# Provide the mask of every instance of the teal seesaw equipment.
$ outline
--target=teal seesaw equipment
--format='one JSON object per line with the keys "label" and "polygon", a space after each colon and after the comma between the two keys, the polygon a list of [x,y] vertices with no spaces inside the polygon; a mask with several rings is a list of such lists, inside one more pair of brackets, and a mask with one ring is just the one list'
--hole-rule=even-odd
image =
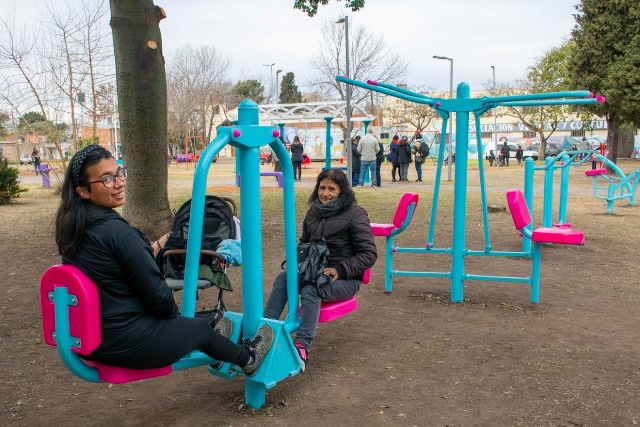
{"label": "teal seesaw equipment", "polygon": [[[391,293],[393,276],[429,277],[450,279],[451,297],[452,302],[462,302],[464,298],[464,281],[490,281],[522,283],[531,286],[531,303],[539,302],[539,291],[540,247],[542,243],[581,244],[585,236],[579,231],[570,229],[541,227],[534,230],[530,216],[525,215],[522,209],[526,204],[525,198],[513,197],[512,212],[514,223],[525,239],[531,240],[534,248],[530,251],[498,251],[493,249],[490,240],[485,178],[483,161],[478,163],[484,234],[484,250],[474,250],[465,247],[467,207],[467,173],[469,140],[468,135],[469,117],[472,112],[476,123],[476,135],[479,159],[484,158],[480,129],[480,116],[489,110],[501,106],[512,106],[533,107],[547,105],[572,105],[601,103],[605,101],[604,97],[596,97],[590,91],[574,91],[494,97],[471,98],[468,83],[461,82],[457,87],[457,99],[430,98],[424,95],[388,84],[370,80],[365,83],[337,75],[337,81],[382,93],[409,101],[432,106],[443,119],[434,187],[434,193],[427,241],[424,248],[411,248],[393,247],[387,251],[387,260],[391,259],[389,251],[396,253],[446,254],[451,255],[451,271],[395,271],[390,260],[385,266],[385,292]],[[456,161],[453,216],[452,247],[435,247],[434,238],[447,126],[452,113],[456,114],[456,133],[458,137],[455,149]],[[533,258],[531,277],[520,277],[469,274],[465,273],[465,258],[474,256]]]}
{"label": "teal seesaw equipment", "polygon": [[[596,155],[595,158],[608,167],[613,173],[609,174],[607,168],[594,169],[585,171],[585,175],[593,178],[593,188],[594,194],[598,199],[606,201],[606,211],[609,215],[613,213],[613,208],[615,200],[629,199],[629,206],[635,206],[635,192],[640,181],[640,168],[634,172],[627,175],[614,163],[602,155]],[[605,183],[604,187],[597,184],[599,180]]]}
{"label": "teal seesaw equipment", "polygon": [[[243,266],[242,273],[242,313],[226,311],[225,316],[233,322],[232,341],[253,337],[262,324],[267,323],[274,329],[274,344],[254,376],[245,376],[245,402],[256,410],[264,405],[266,391],[283,379],[297,375],[303,365],[289,335],[299,327],[298,303],[295,199],[294,195],[293,170],[287,151],[279,139],[279,131],[274,127],[258,125],[258,105],[247,98],[239,104],[237,125],[220,128],[217,136],[204,150],[196,167],[192,194],[190,231],[188,236],[183,300],[181,310],[181,316],[194,317],[206,191],[207,176],[215,156],[227,145],[235,146],[242,179],[240,190],[242,249]],[[70,265],[58,265],[49,268],[42,277],[40,292],[44,338],[48,345],[57,346],[62,361],[72,373],[87,381],[121,383],[168,375],[174,370],[206,366],[211,374],[227,379],[234,379],[243,370],[228,363],[223,363],[217,368],[209,366],[216,361],[197,350],[172,365],[158,369],[136,370],[83,361],[79,356],[91,354],[101,343],[100,307],[97,286],[78,269]],[[269,145],[281,161],[284,178],[283,185],[284,233],[287,281],[288,313],[284,321],[263,318],[263,252],[260,185],[260,146]],[[321,321],[331,321],[357,309],[357,301],[352,298],[346,301],[325,303],[321,306]]]}

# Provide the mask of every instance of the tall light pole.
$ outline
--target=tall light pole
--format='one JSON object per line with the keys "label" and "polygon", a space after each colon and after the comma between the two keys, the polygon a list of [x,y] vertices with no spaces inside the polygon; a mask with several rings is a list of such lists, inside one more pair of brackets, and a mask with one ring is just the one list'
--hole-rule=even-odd
{"label": "tall light pole", "polygon": [[279,98],[280,91],[279,80],[279,75],[283,70],[282,71],[281,69],[276,71],[276,103],[278,104],[280,103]]}
{"label": "tall light pole", "polygon": [[263,66],[267,66],[270,67],[270,99],[273,94],[273,66],[276,64],[274,63],[270,64],[263,64]]}
{"label": "tall light pole", "polygon": [[[497,108],[494,108],[494,145],[496,146],[493,148],[497,150],[498,145],[497,144],[497,132],[498,134],[497,125]],[[496,91],[495,67],[496,66],[492,65],[491,65],[492,70],[493,74],[493,92],[492,96],[494,97],[497,96]]]}
{"label": "tall light pole", "polygon": [[[449,138],[450,136],[448,155],[448,181],[452,181],[452,148],[453,150],[452,143],[452,132],[453,118],[451,115],[449,118]],[[446,60],[450,61],[450,99],[453,99],[453,58],[448,57],[444,56],[434,55],[433,58],[438,59]]]}
{"label": "tall light pole", "polygon": [[[349,184],[352,185],[352,153],[351,136],[351,113],[350,109],[351,93],[351,85],[347,84],[346,87],[346,137],[344,142],[344,146],[347,147],[347,172]],[[346,77],[350,78],[349,47],[349,33],[348,26],[350,17],[346,16],[340,19],[335,23],[344,23],[345,29],[345,52],[346,62],[345,66],[346,72]]]}

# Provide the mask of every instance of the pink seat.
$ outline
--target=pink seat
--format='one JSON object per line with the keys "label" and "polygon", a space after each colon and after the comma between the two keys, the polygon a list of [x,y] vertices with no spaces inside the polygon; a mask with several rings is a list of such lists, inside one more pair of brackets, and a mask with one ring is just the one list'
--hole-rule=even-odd
{"label": "pink seat", "polygon": [[[48,345],[58,346],[54,339],[55,331],[55,305],[53,301],[54,287],[66,287],[71,301],[68,306],[69,318],[69,333],[77,345],[71,348],[72,352],[84,356],[91,355],[100,345],[101,339],[100,309],[98,288],[83,272],[73,265],[66,264],[52,266],[44,274],[41,280],[40,295],[44,340]],[[173,371],[171,366],[155,369],[149,369],[139,370],[110,366],[95,362],[82,361],[87,365],[96,369],[99,377],[102,381],[113,383],[123,383],[170,374]]]}
{"label": "pink seat", "polygon": [[[419,197],[417,193],[404,193],[401,198],[398,204],[391,224],[371,223],[371,228],[374,236],[389,236],[396,230],[408,226],[417,207]],[[413,204],[415,204],[410,218],[409,215],[409,207]]]}
{"label": "pink seat", "polygon": [[603,168],[601,168],[599,169],[586,170],[585,172],[585,176],[591,176],[602,175],[607,173],[607,169]]}
{"label": "pink seat", "polygon": [[[540,243],[549,243],[575,245],[583,245],[585,241],[583,232],[582,231],[564,227],[563,228],[555,227],[553,228],[539,227],[528,236],[532,241]],[[522,230],[531,223],[531,218],[526,201],[522,192],[517,189],[507,191],[507,201],[514,223],[516,229],[523,232],[524,236],[529,233]]]}

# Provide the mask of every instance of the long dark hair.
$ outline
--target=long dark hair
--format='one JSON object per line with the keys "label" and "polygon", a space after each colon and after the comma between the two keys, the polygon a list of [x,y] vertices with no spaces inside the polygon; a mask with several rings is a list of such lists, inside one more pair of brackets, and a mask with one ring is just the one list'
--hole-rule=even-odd
{"label": "long dark hair", "polygon": [[316,184],[314,189],[308,200],[308,204],[311,205],[318,197],[319,186],[321,181],[325,179],[329,179],[339,186],[340,190],[340,197],[345,197],[351,199],[353,203],[356,203],[355,193],[349,183],[346,174],[340,169],[331,168],[333,169],[325,169],[318,175]]}
{"label": "long dark hair", "polygon": [[97,144],[93,144],[86,147],[76,153],[72,158],[66,171],[61,193],[61,203],[56,214],[55,227],[55,239],[60,255],[73,257],[77,255],[84,234],[86,202],[76,193],[76,187],[81,186],[89,190],[87,169],[103,159],[107,159],[112,157],[111,153]]}

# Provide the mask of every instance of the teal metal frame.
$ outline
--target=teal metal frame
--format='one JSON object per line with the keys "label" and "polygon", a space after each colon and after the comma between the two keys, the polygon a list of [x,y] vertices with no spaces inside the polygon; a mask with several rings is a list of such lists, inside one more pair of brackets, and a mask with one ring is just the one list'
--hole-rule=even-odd
{"label": "teal metal frame", "polygon": [[[434,108],[443,120],[434,192],[429,231],[425,248],[392,248],[396,252],[451,254],[451,270],[442,272],[398,271],[387,265],[385,291],[391,292],[392,288],[391,276],[437,277],[450,279],[451,297],[452,302],[462,302],[464,298],[464,280],[475,280],[510,282],[532,284],[532,277],[514,277],[466,274],[465,269],[465,256],[487,256],[532,258],[532,250],[514,251],[496,251],[491,248],[489,232],[483,162],[479,162],[480,183],[484,221],[485,250],[473,250],[465,248],[467,207],[466,203],[467,185],[468,148],[469,144],[468,131],[470,113],[474,114],[476,123],[479,160],[483,158],[483,149],[479,132],[479,118],[485,112],[499,106],[508,106],[579,105],[601,103],[605,101],[604,97],[595,97],[590,91],[573,91],[493,97],[471,98],[468,83],[462,82],[457,86],[457,97],[453,99],[433,98],[385,83],[370,80],[365,83],[342,76],[336,76],[337,81],[367,89],[416,103],[428,105]],[[456,114],[456,128],[457,138],[455,150],[456,164],[454,187],[454,199],[452,241],[452,247],[438,248],[434,246],[435,223],[441,178],[446,127],[452,113]],[[529,198],[532,199],[532,188],[529,188]],[[539,261],[535,265],[539,270]],[[533,271],[534,276],[540,272]]]}

